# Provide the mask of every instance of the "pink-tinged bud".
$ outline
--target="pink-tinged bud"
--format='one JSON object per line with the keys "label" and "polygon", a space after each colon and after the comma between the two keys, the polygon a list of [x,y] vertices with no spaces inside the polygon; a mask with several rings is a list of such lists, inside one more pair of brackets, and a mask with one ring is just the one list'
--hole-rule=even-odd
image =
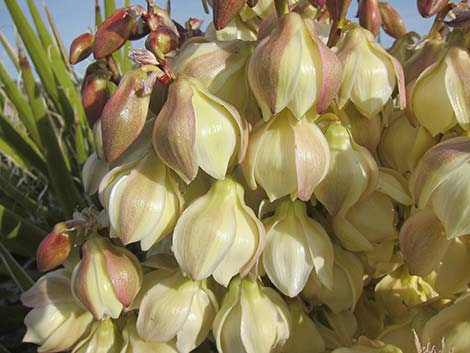
{"label": "pink-tinged bud", "polygon": [[95,35],[95,40],[93,46],[93,53],[95,58],[98,59],[103,58],[110,55],[123,46],[128,39],[137,21],[136,15],[140,14],[143,10],[143,8],[139,6],[133,6],[131,7],[118,9],[116,12],[100,24]]}
{"label": "pink-tinged bud", "polygon": [[120,83],[116,90],[104,107],[101,119],[104,157],[107,162],[112,162],[118,158],[132,143],[139,135],[143,128],[147,117],[150,99],[150,94],[144,90],[144,82],[147,78],[147,74],[143,71],[138,69],[129,72],[122,78]]}
{"label": "pink-tinged bud", "polygon": [[178,47],[179,43],[179,39],[178,35],[169,28],[164,26],[159,26],[156,30],[151,32],[147,38],[145,44],[146,48],[159,57],[158,53],[167,54],[174,50]]}
{"label": "pink-tinged bud", "polygon": [[87,76],[86,77],[83,85],[82,94],[82,104],[84,108],[88,123],[90,127],[93,127],[95,123],[100,117],[105,106],[110,96],[108,85],[108,83],[110,76],[109,72],[104,70],[100,70]]}
{"label": "pink-tinged bud", "polygon": [[380,29],[381,22],[382,22],[379,8],[379,4],[377,0],[360,0],[359,4],[358,13],[359,21],[360,25],[368,30],[375,35],[376,37]]}
{"label": "pink-tinged bud", "polygon": [[37,260],[37,267],[40,272],[46,272],[64,263],[70,253],[72,245],[72,240],[71,236],[68,232],[73,225],[73,220],[68,222],[65,222],[56,224],[51,232],[42,240],[37,250],[36,256]]}
{"label": "pink-tinged bud", "polygon": [[72,277],[72,290],[75,296],[93,315],[98,320],[107,315],[113,318],[118,318],[123,308],[131,305],[139,290],[142,284],[142,270],[138,259],[129,251],[123,247],[116,246],[108,239],[94,234],[82,247],[82,258],[75,268]]}
{"label": "pink-tinged bud", "polygon": [[417,0],[417,6],[420,13],[424,18],[432,17],[433,16],[439,12],[448,4],[448,0]]}
{"label": "pink-tinged bud", "polygon": [[94,40],[94,35],[90,33],[84,33],[79,36],[72,41],[70,48],[69,59],[71,64],[75,64],[85,59],[92,53],[92,49]]}
{"label": "pink-tinged bud", "polygon": [[379,6],[382,22],[382,27],[386,33],[396,39],[400,38],[406,34],[407,32],[404,22],[400,14],[387,2],[380,2]]}
{"label": "pink-tinged bud", "polygon": [[224,28],[241,10],[246,4],[247,0],[213,0],[213,20],[214,26],[216,30],[220,30]]}
{"label": "pink-tinged bud", "polygon": [[326,0],[326,6],[330,15],[331,19],[336,22],[338,22],[343,18],[346,16],[349,7],[351,3],[351,0]]}

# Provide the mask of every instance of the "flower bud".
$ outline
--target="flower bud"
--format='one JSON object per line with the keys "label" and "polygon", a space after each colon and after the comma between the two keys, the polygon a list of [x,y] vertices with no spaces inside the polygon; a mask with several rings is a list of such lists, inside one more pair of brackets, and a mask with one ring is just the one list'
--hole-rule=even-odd
{"label": "flower bud", "polygon": [[147,77],[145,72],[138,69],[129,72],[122,78],[120,83],[116,90],[104,107],[101,117],[101,121],[104,155],[107,162],[113,162],[126,150],[139,135],[143,128],[147,117],[150,99],[150,95],[144,92],[144,81]]}
{"label": "flower bud", "polygon": [[314,269],[321,282],[328,288],[332,288],[333,282],[333,245],[327,233],[319,223],[307,216],[305,204],[299,201],[284,200],[277,208],[274,216],[264,221],[267,233],[266,245],[262,256],[263,266],[268,276],[275,286],[284,294],[290,297],[295,297],[302,291],[313,269]]}
{"label": "flower bud", "polygon": [[82,180],[84,188],[85,193],[90,195],[94,194],[98,191],[100,183],[106,173],[108,172],[109,166],[106,162],[98,158],[96,153],[92,153],[87,159],[82,169]]}
{"label": "flower bud", "polygon": [[59,352],[72,349],[79,339],[89,331],[93,316],[88,312],[83,310],[74,303],[72,295],[70,291],[70,275],[64,270],[59,270],[49,273],[40,278],[35,285],[21,295],[21,299],[24,306],[33,308],[26,316],[24,321],[27,328],[23,341],[39,345],[38,352]]}
{"label": "flower bud", "polygon": [[378,168],[376,163],[372,156],[366,148],[356,144],[345,127],[338,122],[334,122],[329,125],[325,134],[329,146],[331,159],[329,170],[326,176],[315,190],[315,196],[326,208],[331,215],[334,216],[340,213],[344,213],[360,200],[373,192],[377,186],[378,172]]}
{"label": "flower bud", "polygon": [[412,306],[422,303],[438,295],[433,288],[424,278],[410,275],[406,266],[404,265],[385,277],[375,286],[375,297],[384,304],[390,316],[395,318],[405,316]]}
{"label": "flower bud", "polygon": [[193,350],[205,340],[211,328],[212,322],[218,309],[218,304],[214,293],[208,288],[206,280],[194,282],[177,271],[170,274],[162,275],[158,273],[149,274],[145,277],[152,282],[151,288],[144,295],[139,310],[137,321],[137,332],[144,341],[165,343],[176,337],[176,347],[179,353],[187,353]]}
{"label": "flower bud", "polygon": [[401,114],[397,118],[393,120],[389,126],[385,128],[378,150],[380,158],[384,165],[393,169],[403,174],[408,173],[413,171],[424,153],[436,143],[435,139],[431,135],[424,127],[413,127],[408,120],[405,115]]}
{"label": "flower bud", "polygon": [[104,70],[99,70],[86,76],[82,89],[82,103],[87,119],[89,126],[93,127],[100,117],[107,102],[109,100],[110,94],[108,86],[110,76],[108,72]]}
{"label": "flower bud", "polygon": [[318,113],[324,112],[336,95],[339,89],[341,73],[341,65],[334,53],[321,41],[316,32],[313,22],[304,19],[297,13],[289,13],[279,18],[276,28],[258,44],[250,60],[248,68],[248,77],[251,88],[258,101],[265,120],[269,120],[285,108],[289,109],[296,118],[301,119],[311,107]]}
{"label": "flower bud", "polygon": [[359,0],[358,11],[359,22],[362,27],[368,30],[376,37],[379,32],[382,21],[381,16],[381,12],[379,8],[379,4],[378,0]]}
{"label": "flower bud", "polygon": [[142,271],[139,261],[131,252],[124,248],[113,245],[110,240],[97,235],[92,235],[82,246],[82,259],[75,267],[72,278],[72,290],[75,296],[93,315],[97,320],[102,319],[105,315],[115,318],[119,317],[123,307],[129,307],[132,303],[140,288],[142,283]]}
{"label": "flower bud", "polygon": [[421,341],[439,347],[441,346],[441,342],[444,342],[447,349],[444,352],[463,353],[470,351],[470,343],[468,339],[468,336],[470,332],[470,322],[468,313],[470,310],[470,295],[466,293],[455,301],[453,304],[439,312],[438,314],[428,320],[424,328]]}
{"label": "flower bud", "polygon": [[88,336],[78,343],[72,353],[104,353],[119,352],[122,346],[122,338],[117,326],[110,318],[106,318],[103,320],[94,322],[91,331],[92,331]]}
{"label": "flower bud", "polygon": [[137,15],[145,9],[139,6],[132,6],[130,7],[119,9],[101,23],[98,27],[95,35],[95,39],[93,45],[93,54],[96,59],[100,59],[112,54],[124,45],[128,38],[137,21]]}
{"label": "flower bud", "polygon": [[342,19],[346,17],[347,12],[351,3],[351,0],[326,0],[326,6],[330,15],[330,17],[334,22],[338,22]]}
{"label": "flower bud", "polygon": [[167,100],[156,120],[153,138],[155,148],[161,160],[176,172],[187,184],[194,179],[198,172],[199,167],[216,179],[224,179],[228,167],[243,160],[245,153],[247,141],[247,127],[246,122],[242,120],[234,107],[216,97],[203,88],[199,86],[195,80],[187,77],[179,77],[170,86]]}
{"label": "flower bud", "polygon": [[362,293],[363,289],[363,276],[364,272],[362,264],[354,254],[342,249],[338,246],[334,246],[333,286],[329,288],[323,285],[315,272],[312,272],[308,281],[302,293],[302,295],[314,304],[325,304],[335,313],[354,308]]}
{"label": "flower bud", "polygon": [[224,297],[221,307],[214,320],[213,331],[219,353],[237,353],[241,352],[252,353],[266,353],[280,351],[291,333],[291,318],[287,306],[277,292],[271,288],[262,286],[259,282],[254,282],[249,279],[241,279],[237,277],[230,284],[229,291]]}
{"label": "flower bud", "polygon": [[442,225],[432,210],[427,208],[416,213],[407,219],[403,225],[400,232],[400,247],[409,269],[410,274],[414,275],[425,276],[434,271],[434,286],[437,292],[443,296],[451,295],[465,290],[470,279],[470,270],[467,265],[470,261],[470,252],[469,244],[470,236],[466,235],[452,240],[447,239]]}
{"label": "flower bud", "polygon": [[410,106],[409,107],[410,112],[419,122],[423,126],[434,136],[447,131],[458,123],[463,130],[470,130],[470,87],[467,83],[470,79],[470,55],[466,49],[458,47],[451,47],[439,61],[430,66],[413,82],[409,84],[407,88]]}
{"label": "flower bud", "polygon": [[103,179],[100,185],[100,196],[103,205],[109,214],[111,229],[111,234],[118,236],[124,245],[139,241],[141,242],[141,248],[146,251],[172,231],[183,205],[183,199],[176,180],[167,167],[160,161],[152,149],[136,163],[131,163],[112,169]]}
{"label": "flower bud", "polygon": [[145,342],[139,335],[136,328],[136,315],[132,312],[127,316],[126,321],[126,325],[122,333],[124,343],[120,353],[144,353],[148,352],[169,353],[179,353],[177,349],[176,344],[172,341],[168,343],[149,342]]}
{"label": "flower bud", "polygon": [[325,342],[315,324],[302,309],[300,305],[296,303],[292,303],[288,305],[292,320],[291,334],[287,342],[282,351],[288,353],[324,353],[326,348]]}
{"label": "flower bud", "polygon": [[[449,26],[455,28],[468,28],[470,21],[470,7],[468,3],[456,3],[452,5],[452,10],[447,15],[452,19],[444,22]],[[457,33],[459,32],[454,32]]]}
{"label": "flower bud", "polygon": [[338,44],[338,50],[337,54],[343,65],[342,85],[339,94],[338,103],[341,108],[345,106],[348,101],[351,101],[361,113],[370,118],[378,114],[390,99],[396,86],[398,86],[398,91],[400,103],[400,109],[404,109],[406,102],[403,71],[399,62],[389,54],[378,44],[373,41],[373,36],[369,31],[357,26],[349,30],[343,37]]}
{"label": "flower bud", "polygon": [[265,190],[270,200],[273,201],[289,194],[292,199],[299,198],[304,201],[309,200],[315,188],[326,176],[330,162],[330,154],[327,142],[319,127],[307,117],[297,121],[288,109],[283,112],[268,122],[259,122],[251,132],[246,158],[242,165],[242,169],[247,182],[251,189],[256,189],[258,184]]}
{"label": "flower bud", "polygon": [[36,257],[37,267],[40,272],[45,272],[63,264],[68,257],[71,251],[73,241],[72,237],[69,233],[70,228],[75,224],[72,220],[67,222],[62,222],[55,225],[51,233],[50,233],[44,237],[39,246],[36,253]]}
{"label": "flower bud", "polygon": [[84,33],[75,38],[72,42],[70,48],[69,56],[69,60],[71,64],[75,64],[87,58],[92,52],[92,48],[94,40],[94,35],[90,33]]}
{"label": "flower bud", "polygon": [[389,2],[379,2],[379,7],[382,23],[382,27],[387,34],[396,39],[403,37],[407,32],[403,19],[399,13],[392,6]]}
{"label": "flower bud", "polygon": [[410,179],[410,190],[417,208],[422,209],[431,206],[438,219],[441,221],[448,239],[470,234],[470,206],[467,201],[467,196],[470,191],[470,185],[467,181],[470,170],[470,137],[457,137],[442,142],[428,150],[421,159]]}
{"label": "flower bud", "polygon": [[257,37],[259,26],[258,19],[252,19],[245,22],[240,15],[236,15],[223,29],[217,31],[213,23],[209,24],[205,32],[204,37],[210,40],[215,41],[232,41],[239,40],[249,42],[257,41]]}
{"label": "flower bud", "polygon": [[187,274],[194,280],[201,280],[212,275],[218,283],[227,286],[232,277],[240,273],[242,277],[246,276],[251,269],[256,263],[264,246],[265,234],[262,223],[258,220],[253,212],[244,202],[244,191],[242,186],[230,178],[215,182],[207,194],[195,200],[182,214],[178,220],[173,233],[173,251],[182,271]]}
{"label": "flower bud", "polygon": [[247,1],[245,0],[213,0],[213,20],[214,26],[216,30],[220,30],[224,28],[236,15],[238,15],[241,10],[245,5]]}
{"label": "flower bud", "polygon": [[448,0],[417,0],[417,6],[420,13],[424,18],[428,18],[433,16],[439,12],[444,9],[444,7],[448,4]]}
{"label": "flower bud", "polygon": [[179,43],[179,39],[177,33],[173,32],[170,28],[162,26],[158,26],[156,30],[152,31],[146,40],[145,44],[146,48],[157,56],[159,52],[165,55],[178,48]]}

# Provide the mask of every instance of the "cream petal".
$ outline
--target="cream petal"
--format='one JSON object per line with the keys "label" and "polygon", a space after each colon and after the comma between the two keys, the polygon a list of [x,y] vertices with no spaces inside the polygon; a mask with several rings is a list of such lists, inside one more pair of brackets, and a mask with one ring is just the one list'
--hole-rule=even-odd
{"label": "cream petal", "polygon": [[180,331],[190,315],[192,303],[198,287],[196,283],[184,278],[180,273],[176,273],[175,275],[165,278],[146,293],[140,306],[137,321],[137,330],[139,334],[145,341],[162,342],[168,342]]}
{"label": "cream petal", "polygon": [[74,303],[70,288],[71,283],[70,280],[70,274],[64,269],[61,269],[47,273],[43,276],[28,290],[22,293],[20,298],[23,305],[32,308],[41,307],[50,304],[70,304]]}
{"label": "cream petal", "polygon": [[470,249],[468,236],[464,236],[452,240],[450,246],[446,247],[447,252],[446,253],[436,270],[437,274],[435,281],[435,287],[437,292],[441,295],[445,296],[454,294],[460,292],[464,292],[467,288],[470,278],[470,270],[468,265],[470,262]]}
{"label": "cream petal", "polygon": [[109,169],[109,165],[104,161],[97,157],[96,153],[92,153],[87,159],[82,169],[82,179],[85,193],[91,195],[97,192],[99,188],[100,183],[102,179]]}
{"label": "cream petal", "polygon": [[378,181],[377,190],[387,195],[396,201],[404,205],[410,206],[412,202],[411,196],[408,190],[408,183],[406,179],[399,173],[392,169],[380,168]]}
{"label": "cream petal", "polygon": [[48,305],[31,310],[26,316],[24,321],[27,331],[23,339],[23,342],[27,342],[41,344],[67,319],[73,306],[69,305],[53,306],[55,305]]}
{"label": "cream petal", "polygon": [[347,249],[351,251],[370,251],[373,249],[372,245],[368,239],[346,218],[342,215],[338,215],[332,218],[332,226],[336,236],[338,237],[342,245]]}

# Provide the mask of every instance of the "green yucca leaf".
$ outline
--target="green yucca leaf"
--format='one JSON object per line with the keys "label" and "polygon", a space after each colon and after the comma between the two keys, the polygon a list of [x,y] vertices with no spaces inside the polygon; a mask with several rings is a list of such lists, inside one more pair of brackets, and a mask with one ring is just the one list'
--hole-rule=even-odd
{"label": "green yucca leaf", "polygon": [[19,72],[19,63],[17,55],[14,49],[1,31],[0,33],[0,43],[2,44],[11,60]]}
{"label": "green yucca leaf", "polygon": [[0,62],[0,80],[2,88],[6,95],[14,106],[18,113],[18,116],[20,120],[26,128],[32,139],[40,146],[40,139],[39,134],[33,114],[27,102],[15,83],[11,79],[1,61]]}
{"label": "green yucca leaf", "polygon": [[103,21],[102,12],[101,14],[101,9],[100,0],[95,0],[95,26],[98,27]]}
{"label": "green yucca leaf", "polygon": [[37,249],[41,241],[48,232],[38,227],[30,221],[8,209],[5,205],[0,204],[0,238],[4,245],[13,252],[20,255],[30,257],[34,257]]}
{"label": "green yucca leaf", "polygon": [[20,290],[25,291],[29,289],[34,283],[33,279],[32,279],[10,253],[1,240],[0,241],[0,258],[7,269],[11,277],[20,289]]}
{"label": "green yucca leaf", "polygon": [[38,169],[36,170],[44,175],[47,175],[47,169],[44,156],[37,149],[36,145],[27,136],[14,126],[10,120],[2,113],[0,113],[0,152],[10,158],[21,167],[29,170]]}
{"label": "green yucca leaf", "polygon": [[110,16],[116,11],[116,7],[115,0],[104,0],[104,2],[105,18],[111,17]]}
{"label": "green yucca leaf", "polygon": [[25,57],[21,60],[21,64],[22,75],[26,91],[33,113],[38,118],[38,129],[41,137],[45,155],[49,178],[54,194],[67,217],[71,217],[72,213],[77,207],[81,208],[85,207],[84,201],[74,182],[66,160],[66,156],[60,147],[54,127],[44,102],[37,94],[37,89],[32,71],[27,58]]}

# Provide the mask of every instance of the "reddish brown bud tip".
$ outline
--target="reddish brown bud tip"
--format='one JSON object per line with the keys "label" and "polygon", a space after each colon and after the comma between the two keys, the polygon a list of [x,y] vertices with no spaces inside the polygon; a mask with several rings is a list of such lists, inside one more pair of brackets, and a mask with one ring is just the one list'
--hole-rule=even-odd
{"label": "reddish brown bud tip", "polygon": [[246,4],[247,0],[213,0],[213,23],[216,30],[220,30],[224,28],[240,11],[243,7]]}
{"label": "reddish brown bud tip", "polygon": [[417,0],[417,3],[418,9],[421,15],[425,18],[431,17],[438,13],[439,12],[444,9],[444,7],[448,4],[448,0]]}
{"label": "reddish brown bud tip", "polygon": [[73,40],[70,47],[69,58],[71,64],[75,64],[85,59],[92,53],[92,49],[94,40],[94,35],[90,33],[84,33]]}
{"label": "reddish brown bud tip", "polygon": [[381,13],[380,15],[379,5],[377,0],[360,0],[359,5],[358,12],[359,22],[362,27],[370,31],[375,36],[377,35],[380,29],[381,22]]}
{"label": "reddish brown bud tip", "polygon": [[100,117],[104,107],[110,96],[108,85],[109,78],[110,76],[108,72],[102,70],[91,74],[86,77],[83,85],[82,94],[82,103],[90,127],[93,127],[95,123]]}
{"label": "reddish brown bud tip", "polygon": [[258,1],[259,0],[247,0],[247,5],[251,8],[255,7],[257,5]]}
{"label": "reddish brown bud tip", "polygon": [[179,41],[177,34],[173,32],[170,28],[164,26],[160,26],[147,37],[145,44],[146,48],[158,57],[162,54],[166,54],[174,50],[178,47]]}
{"label": "reddish brown bud tip", "polygon": [[144,37],[150,33],[150,27],[146,21],[142,18],[139,18],[135,23],[131,30],[129,35],[128,40],[135,41],[133,40],[138,40]]}
{"label": "reddish brown bud tip", "polygon": [[72,241],[71,236],[67,233],[73,224],[68,222],[56,224],[51,232],[43,239],[38,248],[36,255],[37,267],[40,272],[46,272],[64,263],[70,254]]}
{"label": "reddish brown bud tip", "polygon": [[444,22],[451,27],[458,28],[466,28],[470,27],[470,5],[466,3],[458,3],[453,5],[455,6],[451,11],[452,17],[453,18],[449,21]]}
{"label": "reddish brown bud tip", "polygon": [[142,130],[145,123],[148,111],[150,96],[144,93],[144,81],[147,77],[146,73],[140,70],[135,70],[127,73],[122,79],[116,90],[104,107],[101,119],[104,156],[107,162],[112,162],[118,158],[132,143],[138,136]]}
{"label": "reddish brown bud tip", "polygon": [[400,14],[387,2],[380,2],[379,6],[382,22],[382,26],[385,32],[394,38],[398,39],[405,35],[407,32],[404,22]]}
{"label": "reddish brown bud tip", "polygon": [[326,6],[330,15],[331,19],[336,22],[338,22],[343,18],[346,16],[348,10],[351,3],[351,0],[326,0]]}
{"label": "reddish brown bud tip", "polygon": [[122,47],[128,39],[133,29],[137,22],[137,15],[140,14],[143,9],[139,6],[134,6],[132,7],[118,9],[114,14],[101,23],[97,30],[93,47],[93,54],[96,59],[104,58]]}

